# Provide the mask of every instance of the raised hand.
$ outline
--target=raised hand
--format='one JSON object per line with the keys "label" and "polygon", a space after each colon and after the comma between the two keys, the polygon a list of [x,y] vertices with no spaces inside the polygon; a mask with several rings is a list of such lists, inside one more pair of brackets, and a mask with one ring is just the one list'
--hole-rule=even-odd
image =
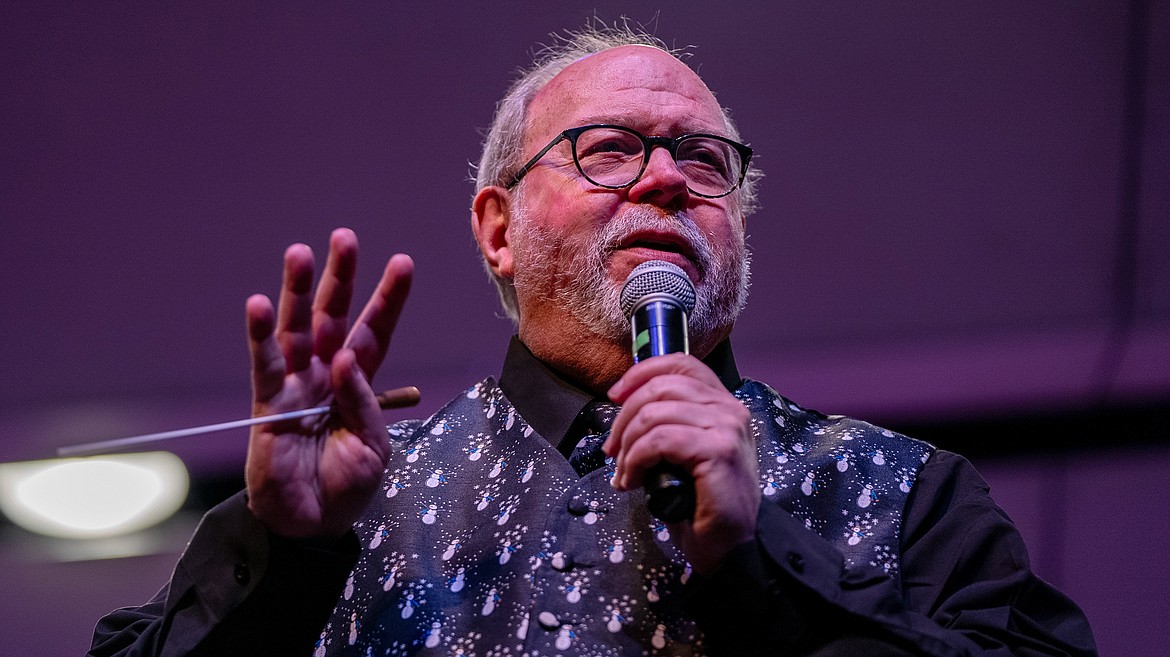
{"label": "raised hand", "polygon": [[616,457],[617,470],[612,484],[619,490],[640,489],[647,469],[663,460],[680,465],[694,478],[696,505],[694,519],[671,525],[671,535],[679,537],[679,545],[698,573],[712,572],[732,548],[754,536],[761,495],[758,484],[757,463],[748,410],[724,388],[717,376],[696,357],[678,353],[646,359],[630,368],[608,392],[611,401],[623,405],[604,448],[608,455]]}
{"label": "raised hand", "polygon": [[290,538],[341,536],[362,514],[379,485],[390,454],[384,419],[369,383],[383,359],[410,287],[414,263],[405,255],[394,255],[387,264],[379,284],[352,328],[348,321],[357,255],[357,238],[350,229],[337,229],[331,234],[328,260],[314,295],[313,291],[314,261],[312,250],[304,244],[294,244],[285,251],[283,280],[278,312],[265,295],[253,295],[246,302],[247,329],[252,362],[253,416],[333,403],[337,412],[324,417],[257,425],[251,431],[246,468],[249,510],[272,532]]}

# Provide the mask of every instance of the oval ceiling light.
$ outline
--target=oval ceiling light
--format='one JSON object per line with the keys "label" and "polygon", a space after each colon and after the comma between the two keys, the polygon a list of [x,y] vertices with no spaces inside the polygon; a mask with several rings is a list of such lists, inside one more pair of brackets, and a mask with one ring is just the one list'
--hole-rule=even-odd
{"label": "oval ceiling light", "polygon": [[0,464],[0,510],[17,525],[35,533],[64,538],[102,538],[134,532],[158,523],[172,515],[186,500],[189,483],[187,471],[180,459],[167,451],[71,459],[64,459]]}

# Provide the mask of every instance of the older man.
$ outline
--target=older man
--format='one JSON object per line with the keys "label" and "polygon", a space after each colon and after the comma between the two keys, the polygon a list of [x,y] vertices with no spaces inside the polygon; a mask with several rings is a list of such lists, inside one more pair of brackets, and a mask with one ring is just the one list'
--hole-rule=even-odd
{"label": "older man", "polygon": [[[485,378],[430,418],[386,427],[368,381],[382,360],[412,277],[410,259],[395,255],[355,325],[347,323],[357,245],[350,230],[334,231],[323,276],[314,295],[312,251],[300,244],[287,249],[279,310],[261,295],[247,300],[256,415],[334,402],[338,410],[331,422],[296,422],[256,427],[249,448],[246,493],[209,512],[162,593],[143,607],[114,612],[99,625],[91,655],[188,654],[520,655],[735,654],[1093,654],[1092,637],[1077,607],[1031,574],[1021,540],[967,462],[866,423],[803,410],[765,385],[739,377],[727,340],[747,293],[745,219],[753,204],[750,152],[702,79],[651,38],[624,31],[585,31],[548,55],[516,83],[500,106],[481,161],[471,224],[488,269],[518,327],[499,382]],[[618,291],[635,265],[661,259],[681,267],[698,291],[690,325],[692,352],[633,361]],[[686,472],[696,491],[693,519],[667,524],[650,517],[638,490],[648,469],[665,461]]]}

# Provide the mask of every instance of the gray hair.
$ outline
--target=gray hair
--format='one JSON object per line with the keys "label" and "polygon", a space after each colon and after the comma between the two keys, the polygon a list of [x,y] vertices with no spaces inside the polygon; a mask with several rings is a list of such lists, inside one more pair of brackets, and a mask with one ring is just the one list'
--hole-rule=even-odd
{"label": "gray hair", "polygon": [[[577,31],[566,31],[564,35],[553,35],[555,40],[538,51],[531,66],[522,70],[497,106],[495,115],[486,136],[480,161],[476,168],[475,193],[489,186],[503,186],[523,163],[523,141],[529,106],[539,91],[558,74],[573,63],[587,56],[621,46],[642,45],[657,48],[681,61],[690,53],[669,47],[660,39],[623,21],[612,26],[603,23],[591,24]],[[744,218],[757,208],[756,183],[761,174],[755,167],[750,167],[742,186],[735,194],[739,212]],[[505,312],[515,322],[519,321],[518,305],[512,281],[494,274],[485,260],[485,268],[496,286]],[[726,108],[721,109],[727,134],[731,139],[742,140]]]}

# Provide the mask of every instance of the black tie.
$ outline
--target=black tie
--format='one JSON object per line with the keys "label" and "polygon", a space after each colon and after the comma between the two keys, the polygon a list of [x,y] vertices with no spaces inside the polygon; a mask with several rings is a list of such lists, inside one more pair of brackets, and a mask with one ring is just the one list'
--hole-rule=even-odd
{"label": "black tie", "polygon": [[605,465],[605,455],[601,447],[607,437],[614,418],[620,409],[618,405],[605,401],[591,401],[579,414],[574,425],[582,427],[585,434],[574,448],[569,458],[569,462],[579,475],[583,476]]}

